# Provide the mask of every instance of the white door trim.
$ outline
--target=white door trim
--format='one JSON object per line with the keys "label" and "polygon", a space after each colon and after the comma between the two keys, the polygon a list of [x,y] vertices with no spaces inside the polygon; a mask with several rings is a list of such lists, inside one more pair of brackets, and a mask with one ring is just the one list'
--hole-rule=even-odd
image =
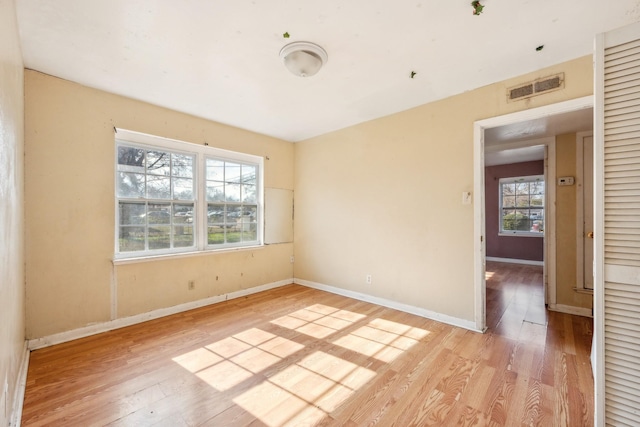
{"label": "white door trim", "polygon": [[[486,330],[486,300],[485,267],[485,230],[484,205],[485,201],[484,192],[484,130],[490,128],[556,115],[594,107],[594,96],[587,96],[567,101],[536,108],[481,120],[474,122],[474,191],[476,195],[474,206],[474,289],[475,311],[474,319],[476,323],[476,330]],[[555,245],[551,244],[547,254],[549,258],[548,269],[548,303],[555,303]],[[554,236],[548,235],[546,239],[555,241]],[[548,153],[550,158],[552,153]]]}
{"label": "white door trim", "polygon": [[589,171],[584,171],[584,165],[583,158],[584,154],[583,143],[583,138],[594,135],[592,129],[591,131],[579,132],[576,135],[576,184],[578,185],[576,195],[576,289],[585,291],[584,262],[585,253],[584,240],[584,185],[584,179],[585,173],[589,173]]}

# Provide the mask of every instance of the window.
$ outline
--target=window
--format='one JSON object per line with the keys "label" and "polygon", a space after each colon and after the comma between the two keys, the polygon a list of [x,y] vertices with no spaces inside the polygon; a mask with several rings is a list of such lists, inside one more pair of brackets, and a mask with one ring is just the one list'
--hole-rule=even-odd
{"label": "window", "polygon": [[126,131],[118,130],[116,137],[116,258],[125,258],[172,253],[200,251],[232,247],[253,246],[261,244],[262,189],[261,184],[262,159],[258,157]]}
{"label": "window", "polygon": [[537,176],[531,176],[508,178],[503,178],[499,180],[500,202],[500,234],[507,235],[529,235],[542,236],[544,231],[544,194],[545,188],[543,175]]}

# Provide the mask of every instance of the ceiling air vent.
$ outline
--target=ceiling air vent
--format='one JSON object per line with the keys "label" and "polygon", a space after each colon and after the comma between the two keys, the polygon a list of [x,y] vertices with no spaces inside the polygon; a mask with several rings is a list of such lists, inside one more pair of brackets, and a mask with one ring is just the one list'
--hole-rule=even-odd
{"label": "ceiling air vent", "polygon": [[545,93],[564,88],[564,73],[560,73],[553,76],[543,78],[514,87],[507,89],[507,100],[510,102],[525,99]]}

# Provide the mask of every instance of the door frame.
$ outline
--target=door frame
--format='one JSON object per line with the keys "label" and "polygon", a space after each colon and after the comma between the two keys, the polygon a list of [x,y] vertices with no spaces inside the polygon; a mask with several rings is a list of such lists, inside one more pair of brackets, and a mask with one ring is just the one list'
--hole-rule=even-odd
{"label": "door frame", "polygon": [[[584,200],[585,196],[584,187],[584,177],[587,172],[593,174],[593,167],[591,171],[585,171],[583,159],[584,152],[583,143],[583,139],[589,136],[594,137],[594,131],[587,131],[576,133],[576,181],[579,186],[576,195],[576,291],[593,294],[593,289],[589,289],[585,287],[584,267],[585,250],[584,243]],[[593,203],[596,203],[594,197]]]}
{"label": "door frame", "polygon": [[[474,157],[474,192],[476,196],[474,206],[474,318],[476,330],[486,330],[486,292],[485,269],[486,257],[485,224],[484,164],[484,133],[485,129],[517,123],[580,110],[594,107],[594,95],[587,96],[549,105],[480,120],[474,122],[474,139],[473,143]],[[545,226],[548,233],[545,237],[547,249],[545,256],[545,264],[548,276],[547,297],[547,303],[555,305],[556,299],[555,266],[555,239],[554,220],[550,211]],[[555,182],[555,154],[549,152],[549,169],[549,178]],[[556,185],[547,185],[548,190],[553,193]],[[550,144],[549,151],[555,149],[554,144]],[[552,202],[549,207],[553,208]]]}

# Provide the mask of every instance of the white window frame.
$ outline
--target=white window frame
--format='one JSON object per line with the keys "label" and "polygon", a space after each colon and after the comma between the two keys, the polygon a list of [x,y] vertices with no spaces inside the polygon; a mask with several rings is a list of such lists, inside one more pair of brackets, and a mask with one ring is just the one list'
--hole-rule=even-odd
{"label": "white window frame", "polygon": [[[503,184],[508,183],[517,183],[526,182],[541,181],[544,183],[545,193],[543,196],[543,204],[540,208],[543,212],[543,219],[546,225],[547,210],[545,205],[546,199],[546,184],[544,175],[531,175],[529,176],[524,176],[500,178],[498,186],[499,196],[499,213],[498,217],[499,225],[498,223],[499,236],[536,237],[544,237],[546,226],[542,232],[536,232],[520,230],[503,230]],[[530,206],[524,209],[531,209]]]}
{"label": "white window frame", "polygon": [[[151,135],[123,129],[117,128],[115,133],[114,186],[115,216],[114,231],[114,260],[137,259],[169,255],[180,255],[184,254],[213,252],[230,249],[251,248],[263,246],[264,240],[263,220],[264,216],[264,182],[263,177],[264,161],[262,157],[248,154]],[[120,222],[119,213],[119,201],[128,199],[118,197],[117,191],[118,187],[118,149],[119,145],[125,145],[155,150],[164,150],[174,153],[195,155],[194,170],[194,214],[193,219],[195,246],[187,247],[152,250],[119,252],[119,243]],[[208,245],[206,182],[206,160],[211,158],[231,162],[256,165],[257,169],[256,185],[257,189],[257,214],[256,223],[257,240],[255,241]],[[170,200],[157,200],[157,202],[189,203],[192,201]],[[140,200],[150,201],[145,198]]]}

